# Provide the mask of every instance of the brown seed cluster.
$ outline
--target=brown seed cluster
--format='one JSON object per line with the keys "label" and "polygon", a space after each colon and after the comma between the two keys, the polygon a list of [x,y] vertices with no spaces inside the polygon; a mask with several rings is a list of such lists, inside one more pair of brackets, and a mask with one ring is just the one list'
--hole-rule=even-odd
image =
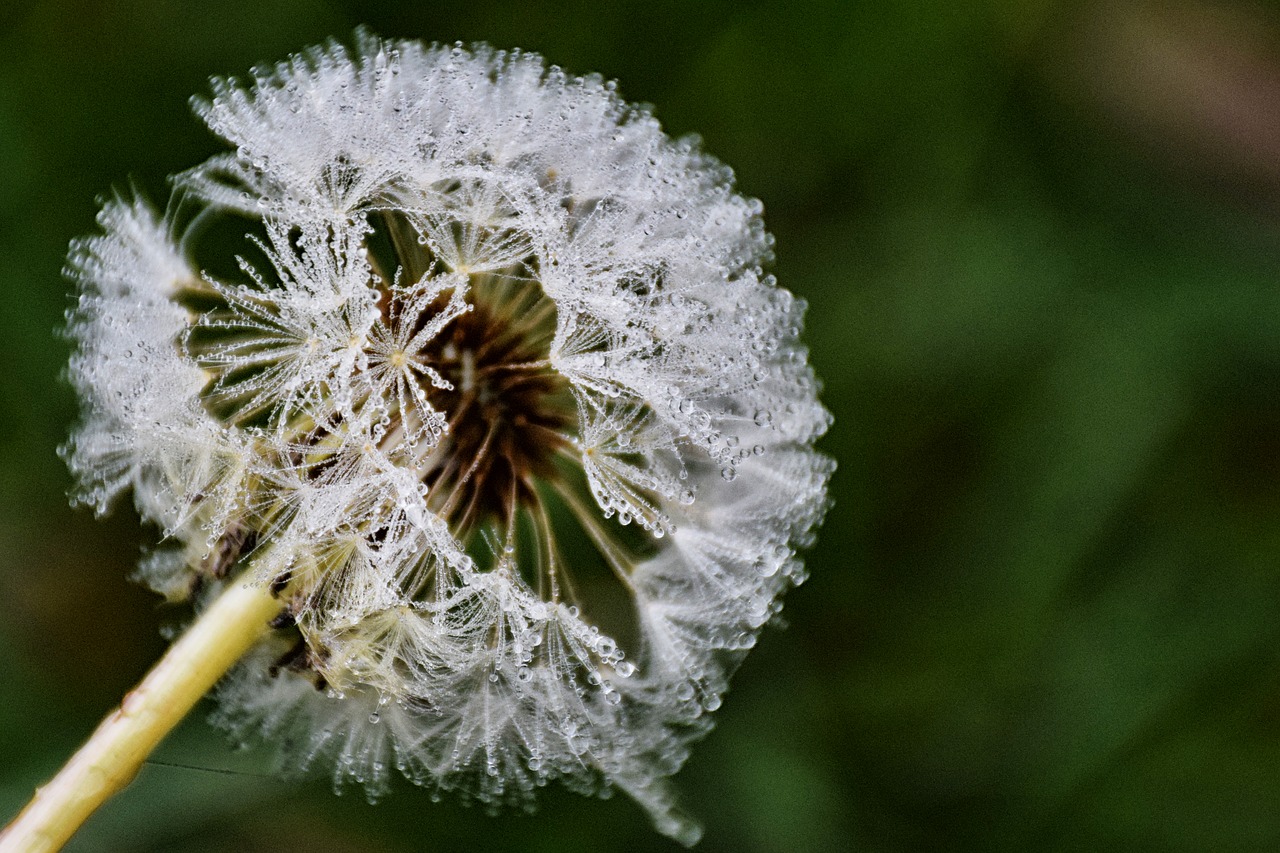
{"label": "brown seed cluster", "polygon": [[425,473],[429,507],[448,521],[451,530],[464,541],[477,525],[493,522],[505,528],[518,508],[535,500],[534,481],[551,479],[555,474],[555,456],[569,447],[569,431],[577,417],[567,383],[548,363],[548,350],[554,329],[554,306],[535,283],[512,284],[487,275],[471,287],[473,310],[455,319],[433,342],[426,361],[453,385],[451,390],[430,388],[432,404],[448,416],[448,430],[441,439],[439,453],[447,461]]}

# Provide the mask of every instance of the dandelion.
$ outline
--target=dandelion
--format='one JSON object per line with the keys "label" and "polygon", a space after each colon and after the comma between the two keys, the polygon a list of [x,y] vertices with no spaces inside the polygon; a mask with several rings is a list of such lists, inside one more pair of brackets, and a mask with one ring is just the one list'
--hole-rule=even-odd
{"label": "dandelion", "polygon": [[380,796],[395,771],[436,790],[456,790],[487,805],[530,805],[535,789],[555,779],[589,794],[620,788],[649,811],[659,831],[693,844],[700,830],[677,809],[668,782],[720,703],[733,670],[804,570],[798,556],[821,517],[832,463],[812,448],[830,422],[799,338],[803,305],[761,270],[772,249],[758,203],[733,192],[731,172],[688,140],[669,140],[648,111],[621,102],[609,81],[570,77],[532,54],[382,41],[361,33],[356,48],[318,47],[243,81],[215,80],[213,98],[195,102],[199,116],[235,148],[179,176],[166,215],[130,197],[107,201],[99,217],[102,234],[74,243],[69,268],[81,291],[69,315],[73,378],[85,415],[65,451],[83,501],[103,513],[124,493],[165,533],[138,576],[169,599],[194,604],[194,625],[11,828],[2,843],[54,849],[216,681],[220,723],[241,739],[279,743],[281,768],[331,767],[336,785],[353,782]]}

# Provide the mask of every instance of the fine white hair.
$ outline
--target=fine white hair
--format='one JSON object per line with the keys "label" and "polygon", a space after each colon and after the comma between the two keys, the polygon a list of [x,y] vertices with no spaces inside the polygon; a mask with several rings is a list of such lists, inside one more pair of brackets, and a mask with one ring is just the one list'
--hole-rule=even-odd
{"label": "fine white hair", "polygon": [[[221,721],[240,736],[280,741],[284,768],[332,762],[336,783],[351,779],[381,794],[394,767],[414,781],[493,803],[529,803],[535,788],[555,778],[588,793],[618,787],[650,811],[659,830],[692,844],[700,830],[677,809],[667,783],[720,703],[732,672],[804,570],[799,556],[824,513],[832,462],[812,447],[830,423],[800,336],[804,305],[761,269],[772,257],[760,203],[735,193],[732,172],[689,139],[670,140],[646,109],[626,104],[601,77],[571,77],[534,54],[380,40],[361,32],[353,51],[330,43],[239,80],[219,79],[196,113],[234,148],[179,176],[167,215],[126,197],[104,203],[100,235],[75,242],[68,269],[81,291],[68,323],[76,348],[70,371],[85,413],[66,450],[83,501],[103,511],[124,491],[167,537],[139,574],[168,597],[200,600],[234,568],[249,580],[285,587],[289,619],[223,683]],[[560,548],[561,515],[569,519],[616,595],[605,601]],[[214,220],[249,234],[236,261],[212,264]]]}

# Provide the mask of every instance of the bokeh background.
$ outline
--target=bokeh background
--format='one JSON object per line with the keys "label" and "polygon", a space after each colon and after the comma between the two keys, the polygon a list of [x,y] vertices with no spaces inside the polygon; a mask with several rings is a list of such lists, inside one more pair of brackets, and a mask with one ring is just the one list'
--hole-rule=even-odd
{"label": "bokeh background", "polygon": [[[652,103],[672,134],[698,133],[765,205],[782,283],[811,302],[807,337],[837,422],[823,446],[839,460],[834,506],[811,560],[812,578],[787,601],[788,629],[769,631],[743,667],[710,735],[678,778],[689,809],[705,818],[710,851],[1119,850],[1271,850],[1280,846],[1280,112],[1280,12],[1247,0],[1145,2],[1053,0],[733,0],[606,3],[245,0],[192,4],[154,0],[43,0],[0,6],[0,817],[13,814],[163,650],[155,597],[124,580],[148,536],[127,509],[102,522],[65,506],[68,476],[55,454],[76,409],[60,374],[67,349],[56,333],[70,290],[59,274],[68,239],[92,230],[96,196],[130,184],[163,203],[167,177],[220,149],[186,107],[211,74],[237,73],[365,23],[383,35],[523,47],[571,70],[617,78],[627,99]],[[356,791],[335,798],[325,780],[288,784],[262,775],[263,754],[232,752],[199,712],[165,743],[134,785],[86,825],[74,851],[636,851],[673,849],[625,797],[589,801],[550,788],[536,815],[487,815],[405,785],[374,808]]]}

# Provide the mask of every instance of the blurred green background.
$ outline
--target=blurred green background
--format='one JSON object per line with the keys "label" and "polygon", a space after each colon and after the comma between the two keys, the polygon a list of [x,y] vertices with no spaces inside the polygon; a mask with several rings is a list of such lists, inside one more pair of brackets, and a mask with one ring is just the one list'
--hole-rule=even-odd
{"label": "blurred green background", "polygon": [[[168,176],[220,149],[186,107],[211,74],[238,73],[364,23],[383,35],[525,47],[567,68],[617,78],[627,99],[652,103],[672,134],[697,133],[766,207],[781,282],[811,302],[808,337],[836,424],[823,446],[841,463],[810,581],[788,597],[788,629],[769,631],[740,672],[712,733],[678,777],[688,807],[707,823],[701,851],[1124,850],[1266,850],[1280,848],[1280,111],[1280,14],[1262,3],[883,0],[547,3],[228,0],[215,4],[44,0],[0,8],[0,616],[0,814],[13,814],[163,649],[155,597],[124,580],[148,536],[126,510],[101,523],[64,505],[68,476],[55,454],[76,408],[60,376],[67,346],[55,335],[70,290],[59,274],[68,239],[92,230],[96,196],[131,182],[162,203]],[[73,851],[633,851],[674,849],[623,796],[599,802],[548,789],[537,815],[488,816],[405,785],[374,808],[357,792],[334,798],[325,780],[298,785],[260,776],[264,755],[233,752],[197,713],[162,747],[134,785],[86,825]]]}

